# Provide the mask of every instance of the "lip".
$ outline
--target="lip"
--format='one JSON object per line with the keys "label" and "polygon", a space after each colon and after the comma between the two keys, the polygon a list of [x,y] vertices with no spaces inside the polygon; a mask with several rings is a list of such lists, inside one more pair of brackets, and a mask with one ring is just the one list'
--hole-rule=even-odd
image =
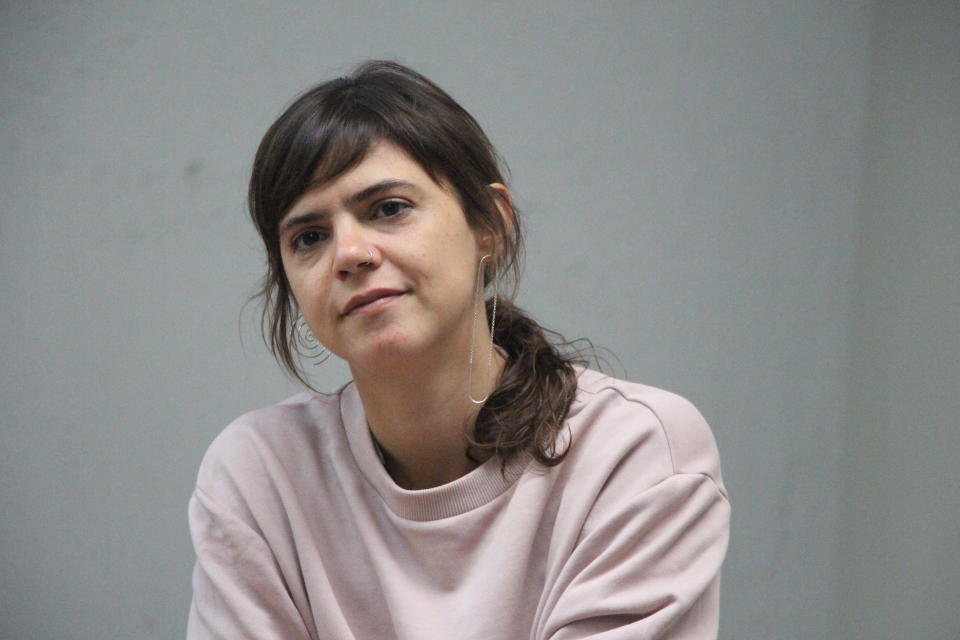
{"label": "lip", "polygon": [[347,303],[344,308],[343,317],[354,315],[368,311],[372,312],[384,307],[406,293],[406,291],[401,290],[381,288],[382,289],[374,289],[352,297]]}

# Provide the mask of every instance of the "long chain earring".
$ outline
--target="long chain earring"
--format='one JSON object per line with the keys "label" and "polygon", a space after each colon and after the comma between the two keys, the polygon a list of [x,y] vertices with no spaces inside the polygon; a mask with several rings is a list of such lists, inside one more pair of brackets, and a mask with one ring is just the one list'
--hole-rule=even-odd
{"label": "long chain earring", "polygon": [[[477,307],[483,306],[485,315],[485,304],[483,300],[484,284],[483,279],[484,265],[493,259],[492,255],[488,254],[482,257],[479,262],[475,287],[475,298],[468,369],[468,397],[473,404],[482,404],[489,398],[489,389],[483,398],[477,399],[472,396],[473,382],[474,355],[478,319],[479,313]],[[494,291],[490,327],[490,344],[486,372],[486,384],[489,386],[492,360],[497,300],[497,275],[495,270],[493,276]]]}
{"label": "long chain earring", "polygon": [[[319,366],[329,357],[329,353],[320,343],[309,327],[302,314],[299,312],[293,326],[294,340],[294,347],[299,354],[309,358],[318,358],[314,365]],[[301,350],[302,346],[305,351]]]}

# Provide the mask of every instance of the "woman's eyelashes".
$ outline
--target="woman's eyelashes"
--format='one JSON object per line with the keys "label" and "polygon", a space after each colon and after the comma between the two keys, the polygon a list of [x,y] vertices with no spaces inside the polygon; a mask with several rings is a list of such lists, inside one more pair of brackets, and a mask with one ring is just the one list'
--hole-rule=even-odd
{"label": "woman's eyelashes", "polygon": [[[368,216],[371,221],[383,220],[401,219],[413,206],[404,200],[392,199],[378,202],[371,209]],[[292,247],[295,252],[307,251],[324,242],[330,237],[331,232],[325,229],[311,228],[296,235],[292,241]]]}
{"label": "woman's eyelashes", "polygon": [[403,200],[392,199],[381,201],[375,205],[371,214],[371,218],[393,218],[403,214],[412,206]]}
{"label": "woman's eyelashes", "polygon": [[327,232],[317,229],[309,229],[294,237],[292,243],[294,251],[298,252],[307,250],[326,239],[328,236]]}

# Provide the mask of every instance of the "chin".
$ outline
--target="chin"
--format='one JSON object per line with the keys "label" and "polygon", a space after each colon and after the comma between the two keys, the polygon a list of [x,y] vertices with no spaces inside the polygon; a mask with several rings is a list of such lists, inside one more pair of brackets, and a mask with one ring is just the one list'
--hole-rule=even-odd
{"label": "chin", "polygon": [[378,368],[390,367],[395,364],[401,366],[407,365],[419,355],[423,353],[424,347],[418,339],[400,332],[392,332],[388,335],[380,335],[368,341],[356,349],[349,360],[356,363],[364,368]]}

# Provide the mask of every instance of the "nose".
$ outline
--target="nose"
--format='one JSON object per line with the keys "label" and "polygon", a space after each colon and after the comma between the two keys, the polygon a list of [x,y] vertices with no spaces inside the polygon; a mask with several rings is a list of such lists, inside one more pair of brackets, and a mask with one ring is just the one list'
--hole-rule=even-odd
{"label": "nose", "polygon": [[335,231],[335,249],[332,268],[337,277],[343,279],[363,269],[375,268],[379,263],[379,253],[375,248],[360,225],[354,224],[348,224],[340,227]]}

